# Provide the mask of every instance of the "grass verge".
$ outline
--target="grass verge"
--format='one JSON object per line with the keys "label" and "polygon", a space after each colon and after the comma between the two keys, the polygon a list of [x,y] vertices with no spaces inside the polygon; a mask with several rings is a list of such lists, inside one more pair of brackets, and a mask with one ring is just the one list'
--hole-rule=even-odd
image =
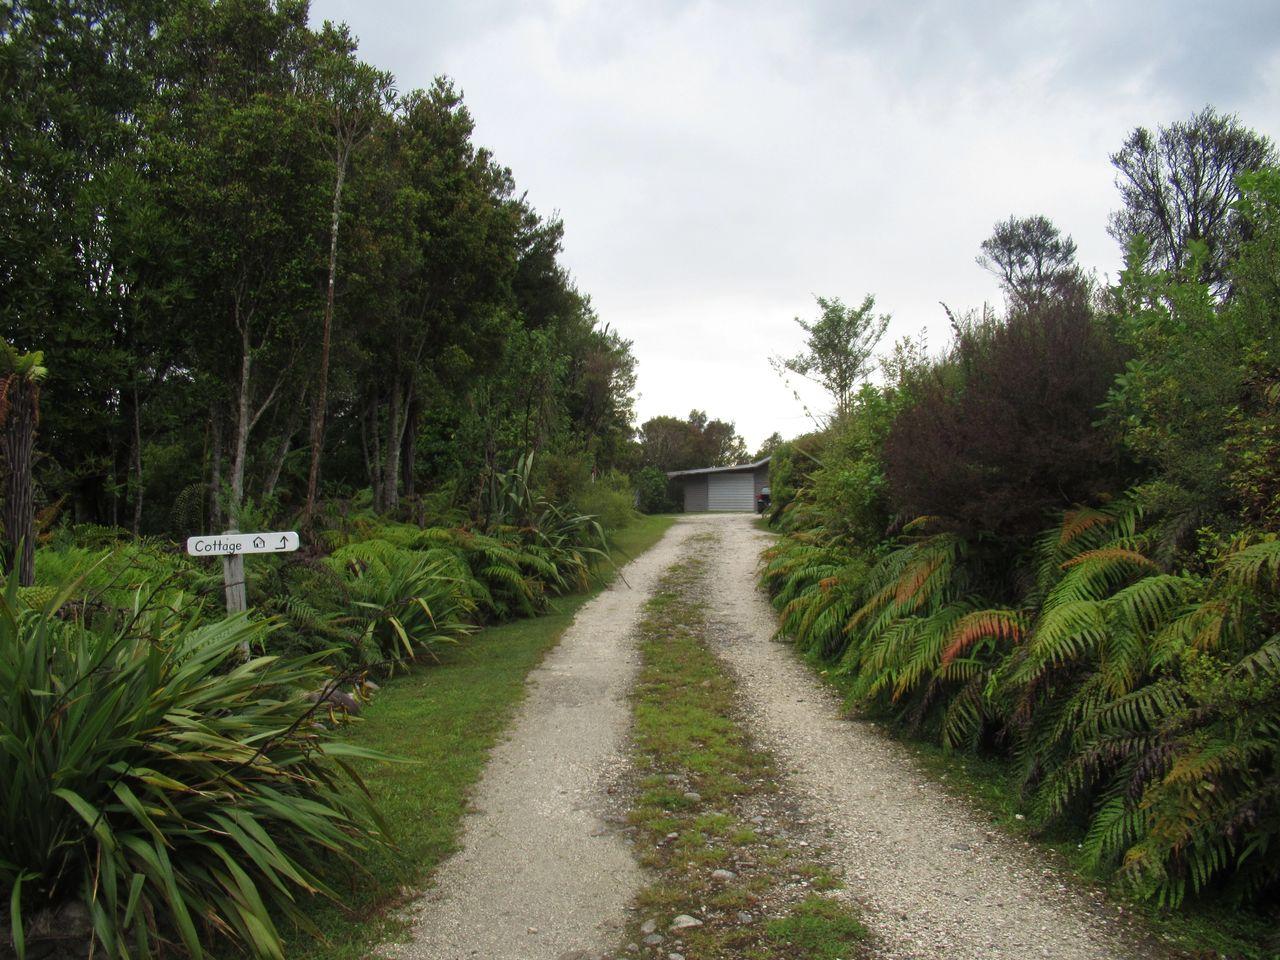
{"label": "grass verge", "polygon": [[846,960],[866,955],[866,933],[850,903],[830,895],[841,883],[805,842],[794,838],[802,826],[788,817],[788,800],[779,788],[779,772],[771,755],[754,745],[737,719],[736,684],[706,644],[707,619],[696,595],[703,565],[694,557],[672,567],[649,602],[640,629],[642,668],[634,697],[635,795],[630,817],[638,856],[655,878],[640,892],[627,936],[641,956],[667,957],[674,952],[691,960]]}
{"label": "grass verge", "polygon": [[[348,887],[338,889],[343,905],[315,899],[311,915],[320,936],[295,930],[286,954],[293,960],[368,960],[372,946],[402,933],[403,922],[392,916],[393,908],[412,898],[432,871],[455,850],[469,793],[524,694],[526,676],[556,644],[580,607],[608,585],[604,581],[588,592],[556,600],[550,614],[485,630],[440,654],[440,662],[414,669],[386,684],[345,739],[413,763],[356,763],[392,833],[393,846],[366,859],[367,873],[351,877]],[[615,534],[613,548],[620,564],[652,547],[673,522],[673,517],[646,516]]]}

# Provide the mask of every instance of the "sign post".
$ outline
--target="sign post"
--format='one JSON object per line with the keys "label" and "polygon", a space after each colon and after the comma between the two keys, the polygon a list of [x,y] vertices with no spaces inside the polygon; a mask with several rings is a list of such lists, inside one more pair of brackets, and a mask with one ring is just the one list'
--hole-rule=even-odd
{"label": "sign post", "polygon": [[247,599],[246,586],[244,580],[244,564],[243,555],[239,553],[223,555],[222,564],[226,607],[228,615],[245,612],[247,608]]}
{"label": "sign post", "polygon": [[187,541],[186,551],[189,555],[201,557],[221,556],[223,560],[223,575],[227,614],[241,613],[247,609],[244,571],[244,555],[291,552],[299,550],[299,537],[296,531],[284,531],[249,533],[240,533],[233,530],[223,534],[190,537]]}

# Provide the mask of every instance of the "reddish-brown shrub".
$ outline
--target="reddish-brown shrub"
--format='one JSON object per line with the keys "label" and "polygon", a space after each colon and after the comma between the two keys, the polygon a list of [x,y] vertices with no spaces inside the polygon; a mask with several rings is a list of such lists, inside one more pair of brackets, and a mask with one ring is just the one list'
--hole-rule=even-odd
{"label": "reddish-brown shrub", "polygon": [[986,533],[1022,541],[1045,527],[1053,511],[1093,500],[1124,485],[1118,449],[1099,426],[1097,408],[1122,365],[1120,350],[1092,312],[1087,289],[1074,282],[1043,301],[1018,307],[1002,322],[989,321],[960,328],[951,350],[915,387],[916,402],[897,415],[885,445],[885,467],[893,503],[903,516],[933,515],[970,537]]}

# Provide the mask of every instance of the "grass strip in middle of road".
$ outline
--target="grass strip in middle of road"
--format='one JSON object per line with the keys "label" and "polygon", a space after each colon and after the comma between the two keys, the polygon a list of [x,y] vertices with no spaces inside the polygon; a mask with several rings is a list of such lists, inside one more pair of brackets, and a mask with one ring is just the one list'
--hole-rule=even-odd
{"label": "grass strip in middle of road", "polygon": [[853,906],[837,892],[841,882],[796,835],[803,829],[791,809],[772,755],[756,747],[739,721],[735,681],[707,645],[708,622],[698,594],[705,570],[697,554],[671,567],[648,604],[640,627],[641,675],[634,694],[635,788],[631,818],[639,859],[651,872],[653,880],[640,894],[627,933],[630,955],[695,960],[849,960],[866,955],[866,933]]}

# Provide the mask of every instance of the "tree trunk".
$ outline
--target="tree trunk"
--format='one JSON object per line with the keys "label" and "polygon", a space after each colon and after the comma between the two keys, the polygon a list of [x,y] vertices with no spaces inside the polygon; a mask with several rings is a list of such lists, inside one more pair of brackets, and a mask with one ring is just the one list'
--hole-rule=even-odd
{"label": "tree trunk", "polygon": [[135,537],[140,537],[144,498],[144,483],[140,421],[140,406],[136,383],[131,390],[132,410],[131,467],[133,471],[134,498],[132,531]]}
{"label": "tree trunk", "polygon": [[415,391],[411,390],[402,442],[401,465],[401,492],[404,497],[411,498],[416,496],[415,474],[416,460],[416,444],[420,414],[420,403]]}
{"label": "tree trunk", "polygon": [[369,476],[373,498],[374,510],[381,511],[384,507],[384,494],[382,480],[383,473],[381,439],[378,414],[379,400],[375,393],[369,399],[366,410],[366,434],[368,438],[369,450],[367,457]]}
{"label": "tree trunk", "polygon": [[265,481],[263,491],[264,498],[270,498],[273,494],[278,482],[286,458],[291,447],[293,438],[300,426],[301,413],[305,408],[305,389],[287,418],[285,427]]}
{"label": "tree trunk", "polygon": [[209,517],[211,529],[219,529],[222,524],[221,493],[222,473],[222,447],[223,443],[222,422],[220,413],[215,403],[210,409],[210,456]]}
{"label": "tree trunk", "polygon": [[322,325],[321,351],[309,432],[311,451],[304,516],[304,523],[309,523],[314,511],[317,494],[324,435],[328,372],[334,302],[341,199],[349,150],[344,150],[341,154],[335,178],[332,208],[326,301]]}
{"label": "tree trunk", "polygon": [[4,485],[5,501],[4,506],[5,558],[7,570],[17,569],[19,586],[31,586],[34,582],[34,510],[32,472],[34,437],[38,414],[38,385],[19,375],[11,375],[6,384],[8,408],[5,416],[2,440],[7,471]]}
{"label": "tree trunk", "polygon": [[250,426],[250,396],[252,365],[252,353],[248,318],[239,318],[241,334],[241,364],[236,407],[236,417],[233,437],[230,485],[231,492],[230,527],[238,529],[244,493],[244,481]]}
{"label": "tree trunk", "polygon": [[392,380],[390,399],[387,418],[387,434],[386,455],[383,467],[383,511],[388,512],[394,511],[399,503],[402,403],[400,378],[398,376]]}

